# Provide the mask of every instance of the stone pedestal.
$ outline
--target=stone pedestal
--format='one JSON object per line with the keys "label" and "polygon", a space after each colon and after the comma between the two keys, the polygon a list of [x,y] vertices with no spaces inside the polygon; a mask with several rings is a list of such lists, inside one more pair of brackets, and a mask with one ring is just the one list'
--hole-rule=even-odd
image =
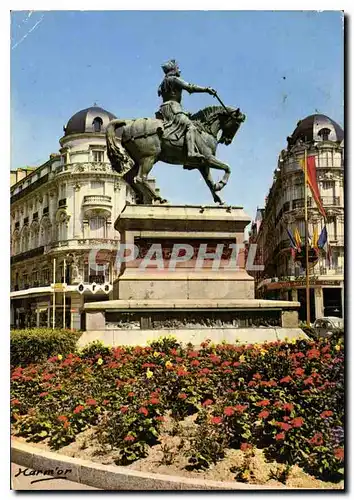
{"label": "stone pedestal", "polygon": [[219,207],[147,205],[127,205],[115,223],[115,229],[119,231],[121,244],[134,245],[137,253],[135,259],[122,264],[119,277],[114,286],[114,298],[122,300],[211,299],[254,299],[254,279],[245,271],[244,252],[244,230],[250,220],[241,207]]}
{"label": "stone pedestal", "polygon": [[86,320],[86,331],[80,341],[81,346],[94,340],[100,340],[109,345],[144,345],[149,340],[171,334],[181,341],[197,344],[208,338],[216,342],[241,340],[247,342],[273,341],[286,337],[292,338],[302,333],[298,326],[298,301],[254,300],[254,279],[246,271],[244,247],[244,230],[250,220],[241,207],[219,207],[152,205],[127,205],[115,222],[115,228],[120,234],[119,256],[131,255],[122,261],[118,277],[113,287],[113,300],[85,304]]}

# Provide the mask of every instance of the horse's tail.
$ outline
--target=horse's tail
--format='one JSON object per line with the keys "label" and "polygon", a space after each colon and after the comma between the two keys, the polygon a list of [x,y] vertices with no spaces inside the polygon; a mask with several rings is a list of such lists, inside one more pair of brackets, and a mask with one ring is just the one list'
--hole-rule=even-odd
{"label": "horse's tail", "polygon": [[121,139],[117,137],[115,132],[117,128],[122,127],[126,125],[126,121],[119,119],[115,119],[110,121],[106,128],[106,133],[107,153],[113,169],[117,172],[123,175],[129,171],[133,167],[135,163],[127,151],[122,144]]}

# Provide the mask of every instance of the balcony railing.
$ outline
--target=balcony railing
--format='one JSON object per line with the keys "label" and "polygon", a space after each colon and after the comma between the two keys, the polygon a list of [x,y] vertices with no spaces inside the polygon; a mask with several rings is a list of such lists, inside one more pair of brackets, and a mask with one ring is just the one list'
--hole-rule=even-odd
{"label": "balcony railing", "polygon": [[340,197],[335,197],[331,196],[329,197],[321,197],[322,204],[325,206],[340,206]]}
{"label": "balcony railing", "polygon": [[111,196],[103,195],[84,195],[83,206],[84,210],[87,217],[91,217],[91,216],[96,214],[100,214],[104,217],[107,217],[111,215],[112,203]]}
{"label": "balcony railing", "polygon": [[111,196],[105,195],[88,195],[84,196],[84,204],[92,204],[98,203],[111,204]]}

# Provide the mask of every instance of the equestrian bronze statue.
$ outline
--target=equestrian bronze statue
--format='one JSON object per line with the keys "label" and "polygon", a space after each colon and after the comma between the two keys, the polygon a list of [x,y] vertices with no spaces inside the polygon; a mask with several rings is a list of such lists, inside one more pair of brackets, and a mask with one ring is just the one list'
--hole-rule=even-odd
{"label": "equestrian bronze statue", "polygon": [[[180,71],[176,62],[172,59],[162,66],[165,76],[158,90],[158,95],[163,99],[159,110],[156,114],[156,118],[120,119],[111,120],[106,129],[107,152],[114,170],[120,173],[128,182],[132,182],[136,190],[142,194],[148,192],[152,200],[162,203],[166,202],[148,183],[148,175],[154,164],[159,161],[171,164],[183,165],[186,170],[198,169],[210,190],[215,203],[223,203],[217,193],[227,184],[230,173],[230,166],[214,157],[219,143],[229,145],[232,141],[241,124],[245,119],[245,115],[238,109],[227,107],[222,103],[214,89],[190,84],[184,81],[180,76]],[[219,100],[222,106],[210,106],[192,115],[185,111],[181,105],[183,89],[190,93],[202,92],[210,94]],[[224,175],[219,182],[214,183],[210,172],[211,168],[223,171]]]}

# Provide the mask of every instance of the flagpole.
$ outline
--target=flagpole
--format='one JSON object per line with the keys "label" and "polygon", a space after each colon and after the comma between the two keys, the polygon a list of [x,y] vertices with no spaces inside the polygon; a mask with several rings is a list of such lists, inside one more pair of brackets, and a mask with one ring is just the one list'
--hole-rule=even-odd
{"label": "flagpole", "polygon": [[304,194],[305,202],[304,207],[305,229],[305,244],[306,266],[306,321],[308,328],[310,325],[310,294],[309,271],[309,256],[308,233],[308,218],[307,195],[307,186],[308,182],[307,167],[307,149],[305,146],[304,159],[304,180],[305,184],[304,189]]}

